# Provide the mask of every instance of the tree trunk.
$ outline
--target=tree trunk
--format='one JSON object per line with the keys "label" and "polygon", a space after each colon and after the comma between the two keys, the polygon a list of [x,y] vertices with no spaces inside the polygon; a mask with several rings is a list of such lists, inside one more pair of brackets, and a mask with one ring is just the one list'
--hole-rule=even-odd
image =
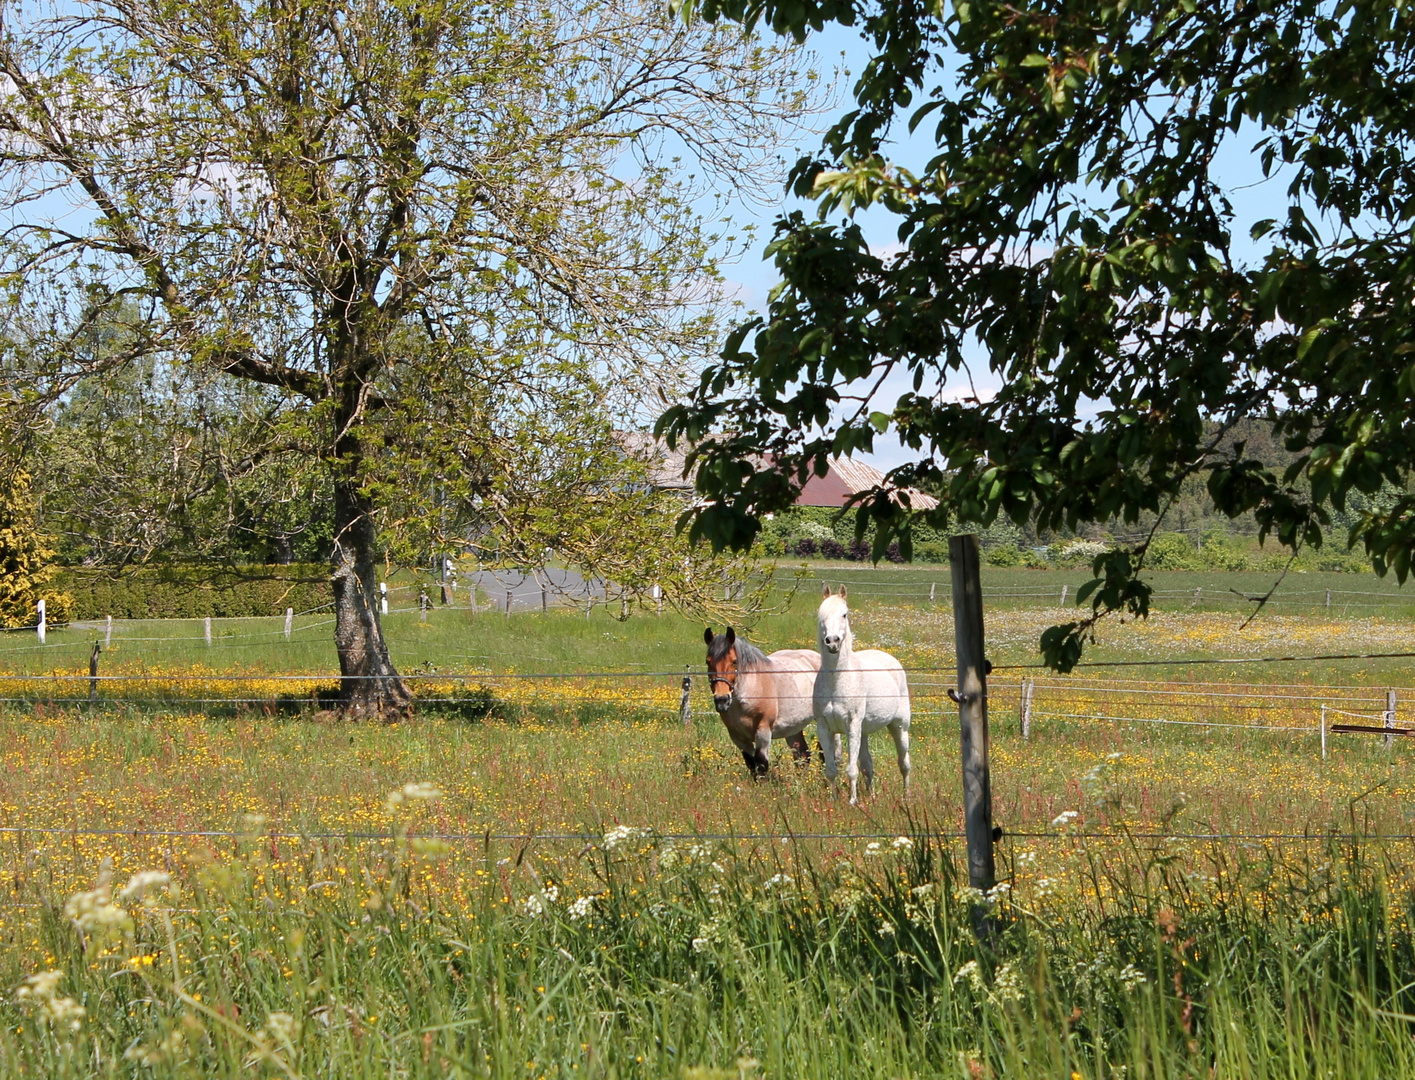
{"label": "tree trunk", "polygon": [[335,638],[341,669],[340,709],[350,719],[378,719],[387,722],[408,718],[412,711],[412,698],[390,659],[379,620],[376,563],[376,535],[370,505],[355,479],[357,456],[353,462],[343,454],[338,466],[348,471],[336,478],[334,487],[335,535],[331,559],[336,621]]}

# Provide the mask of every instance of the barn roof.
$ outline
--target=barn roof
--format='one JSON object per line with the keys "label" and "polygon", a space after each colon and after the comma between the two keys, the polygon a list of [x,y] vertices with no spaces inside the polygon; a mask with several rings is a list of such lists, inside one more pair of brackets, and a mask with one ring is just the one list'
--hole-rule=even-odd
{"label": "barn roof", "polygon": [[[801,506],[842,507],[852,496],[885,484],[885,478],[882,472],[869,464],[852,458],[830,457],[828,472],[823,476],[810,476],[796,502]],[[908,492],[910,507],[916,510],[935,509],[938,505],[938,499],[913,489],[902,489]]]}

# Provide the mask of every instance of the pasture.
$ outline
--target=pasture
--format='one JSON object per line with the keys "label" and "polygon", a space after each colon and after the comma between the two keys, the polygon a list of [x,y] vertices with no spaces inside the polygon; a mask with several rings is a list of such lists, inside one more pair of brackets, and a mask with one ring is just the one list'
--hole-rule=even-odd
{"label": "pasture", "polygon": [[[1138,626],[1106,626],[1092,659],[1150,663],[1055,679],[1028,667],[1037,633],[1063,612],[1021,603],[989,610],[993,785],[1003,888],[983,899],[960,887],[958,748],[948,607],[851,585],[853,626],[862,645],[889,648],[911,669],[913,794],[903,802],[886,735],[873,736],[880,790],[856,809],[830,798],[818,766],[799,770],[778,745],[770,778],[754,783],[727,741],[699,676],[687,727],[677,713],[682,670],[702,671],[702,628],[675,617],[434,611],[390,616],[395,655],[431,704],[415,722],[384,727],[340,725],[306,704],[333,661],[316,614],[286,642],[271,620],[219,626],[209,649],[191,624],[123,625],[104,655],[97,704],[49,702],[86,690],[90,628],[55,631],[42,651],[10,634],[0,659],[5,696],[29,698],[0,711],[0,985],[0,1072],[26,1076],[963,1077],[1393,1076],[1415,1072],[1411,1026],[1413,745],[1335,734],[1321,758],[1320,707],[1378,715],[1388,687],[1415,703],[1410,659],[1258,663],[1252,657],[1408,651],[1413,625],[1398,613],[1274,611],[1239,633],[1233,613],[1175,607]],[[765,648],[812,644],[815,587],[752,632]],[[1017,730],[1022,680],[1036,679],[1031,738]],[[992,929],[982,944],[971,929],[980,904]]]}

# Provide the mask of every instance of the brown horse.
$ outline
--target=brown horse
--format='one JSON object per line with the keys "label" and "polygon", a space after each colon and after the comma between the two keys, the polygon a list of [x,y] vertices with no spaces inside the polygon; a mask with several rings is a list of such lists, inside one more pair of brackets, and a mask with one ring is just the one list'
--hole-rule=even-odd
{"label": "brown horse", "polygon": [[755,776],[767,774],[772,739],[785,739],[798,762],[810,759],[803,730],[813,719],[813,689],[822,658],[816,650],[784,649],[768,655],[735,634],[730,626],[723,635],[715,635],[710,627],[705,630],[708,675],[716,709],[735,745],[741,750],[745,762]]}

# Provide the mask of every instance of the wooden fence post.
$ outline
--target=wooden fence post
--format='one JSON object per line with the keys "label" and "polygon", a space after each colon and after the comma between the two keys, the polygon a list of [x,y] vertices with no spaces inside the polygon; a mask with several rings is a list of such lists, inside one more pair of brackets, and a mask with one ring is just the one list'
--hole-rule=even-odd
{"label": "wooden fence post", "polygon": [[212,644],[211,619],[209,616],[204,618],[204,642],[206,647],[210,648]]}
{"label": "wooden fence post", "polygon": [[936,588],[936,582],[930,585],[929,601],[931,603],[935,602]]}
{"label": "wooden fence post", "polygon": [[380,602],[380,614],[384,615],[388,614],[388,591],[386,582],[379,582]]}
{"label": "wooden fence post", "polygon": [[692,723],[690,702],[691,680],[689,670],[685,665],[685,674],[682,680],[680,706],[680,717],[682,724],[685,728],[691,727]]}
{"label": "wooden fence post", "polygon": [[662,591],[660,585],[655,583],[652,590],[652,594],[656,604],[656,614],[661,617],[663,610],[663,600]]}
{"label": "wooden fence post", "polygon": [[105,628],[104,649],[108,648],[111,644],[112,630],[112,616],[108,614],[105,618]]}
{"label": "wooden fence post", "polygon": [[593,603],[592,596],[587,596],[585,614],[587,621],[591,618],[592,607]]}
{"label": "wooden fence post", "polygon": [[96,703],[97,697],[99,656],[101,651],[101,645],[95,640],[91,654],[89,668],[89,700],[90,704]]}
{"label": "wooden fence post", "polygon": [[429,601],[425,589],[421,589],[419,595],[418,601],[419,611],[419,622],[427,622],[427,616],[429,605]]}
{"label": "wooden fence post", "polygon": [[546,614],[548,611],[548,596],[546,588],[542,586],[541,593],[541,600],[542,614]]}
{"label": "wooden fence post", "polygon": [[1021,708],[1020,712],[1021,734],[1024,739],[1029,739],[1032,719],[1032,705],[1034,686],[1034,679],[1025,679],[1021,689]]}
{"label": "wooden fence post", "polygon": [[287,607],[285,614],[284,627],[284,636],[287,641],[291,638],[293,627],[293,619],[294,615],[293,608]]}
{"label": "wooden fence post", "polygon": [[1321,706],[1320,729],[1321,756],[1324,761],[1327,759],[1327,707],[1325,704]]}
{"label": "wooden fence post", "polygon": [[[965,829],[970,886],[987,892],[995,885],[994,841],[988,753],[989,745],[983,615],[980,579],[980,543],[977,534],[950,537],[949,548],[955,630],[958,688],[949,694],[959,706]],[[988,933],[985,912],[975,910],[975,929]]]}
{"label": "wooden fence post", "polygon": [[505,614],[509,622],[512,607],[513,595],[511,590],[506,590],[505,595]]}
{"label": "wooden fence post", "polygon": [[1069,585],[1064,584],[1062,588],[1059,605],[1065,607],[1069,590]]}
{"label": "wooden fence post", "polygon": [[1325,591],[1325,610],[1329,613],[1331,605],[1331,589],[1328,587]]}
{"label": "wooden fence post", "polygon": [[1202,591],[1202,587],[1198,587],[1195,591],[1193,599],[1191,603],[1191,607],[1195,607],[1200,603]]}
{"label": "wooden fence post", "polygon": [[[1397,692],[1392,689],[1387,691],[1386,698],[1386,708],[1383,714],[1383,727],[1392,730],[1395,726],[1395,720],[1397,704]],[[1394,747],[1394,734],[1387,734],[1382,737],[1386,747]]]}
{"label": "wooden fence post", "polygon": [[46,643],[47,629],[46,602],[42,597],[37,604],[37,634],[39,643],[42,645]]}

